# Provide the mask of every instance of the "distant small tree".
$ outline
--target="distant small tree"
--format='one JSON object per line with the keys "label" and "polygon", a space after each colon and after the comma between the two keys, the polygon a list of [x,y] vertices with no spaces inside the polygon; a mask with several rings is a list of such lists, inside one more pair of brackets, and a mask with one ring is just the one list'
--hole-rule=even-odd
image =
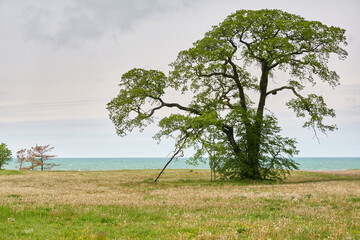
{"label": "distant small tree", "polygon": [[[34,156],[32,151],[30,150],[32,149],[26,150],[28,149],[22,149],[17,152],[17,159],[19,170],[32,170],[37,166],[34,161]],[[25,166],[25,163],[29,163],[32,165],[28,166]]]}
{"label": "distant small tree", "polygon": [[32,157],[32,165],[36,167],[40,167],[41,171],[45,170],[43,169],[48,169],[48,170],[54,167],[55,166],[59,166],[59,164],[50,163],[46,163],[46,161],[51,160],[49,159],[55,157],[55,155],[48,155],[47,153],[52,151],[55,148],[49,146],[51,145],[39,146],[36,144],[36,146],[31,148],[31,152],[30,156]]}
{"label": "distant small tree", "polygon": [[18,151],[17,152],[17,159],[19,170],[23,170],[24,166],[24,162],[25,162],[27,158],[26,153],[26,149],[22,149]]}
{"label": "distant small tree", "polygon": [[[22,149],[17,152],[18,166],[20,171],[21,170],[33,170],[39,167],[42,171],[45,169],[49,170],[55,166],[59,166],[61,164],[47,163],[45,162],[56,156],[46,154],[54,149],[54,147],[50,147],[50,145],[41,146],[35,145],[37,146],[30,148],[32,149]],[[26,162],[32,164],[29,166],[23,166]]]}
{"label": "distant small tree", "polygon": [[1,143],[0,146],[0,168],[1,170],[2,166],[6,164],[12,160],[12,154],[11,150],[8,149],[6,144],[5,143]]}

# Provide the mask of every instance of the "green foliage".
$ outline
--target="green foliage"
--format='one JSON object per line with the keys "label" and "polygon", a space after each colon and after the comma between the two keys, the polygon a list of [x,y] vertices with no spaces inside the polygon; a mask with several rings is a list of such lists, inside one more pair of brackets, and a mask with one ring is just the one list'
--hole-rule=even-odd
{"label": "green foliage", "polygon": [[307,98],[294,99],[288,102],[287,105],[288,107],[293,109],[296,113],[297,117],[306,117],[307,113],[309,116],[309,120],[304,123],[303,127],[309,127],[316,128],[324,132],[328,130],[332,131],[336,129],[336,125],[325,125],[323,122],[325,116],[335,117],[335,110],[327,108],[327,106],[322,96],[318,96],[314,94],[309,94]]}
{"label": "green foliage", "polygon": [[133,69],[122,76],[121,82],[119,85],[121,89],[118,97],[113,99],[108,105],[108,109],[110,112],[110,117],[117,127],[117,133],[122,136],[126,135],[126,132],[132,131],[134,128],[138,128],[142,129],[148,125],[148,124],[154,122],[152,117],[154,110],[147,111],[144,109],[144,105],[148,104],[152,106],[156,104],[156,100],[160,98],[164,93],[167,78],[164,74],[158,71],[152,70],[149,71],[141,69]]}
{"label": "green foliage", "polygon": [[[133,69],[123,75],[119,85],[121,89],[119,95],[108,104],[111,119],[114,123],[120,136],[124,136],[135,128],[143,129],[154,121],[154,115],[163,108],[176,108],[177,112],[162,118],[159,122],[160,131],[154,138],[158,140],[164,137],[176,138],[175,152],[180,154],[184,148],[194,148],[196,152],[189,163],[196,164],[208,157],[222,175],[237,178],[259,179],[270,178],[283,178],[289,170],[296,169],[296,164],[291,158],[299,152],[295,149],[296,140],[281,136],[276,117],[265,107],[268,98],[282,91],[292,91],[295,98],[288,102],[287,106],[295,111],[297,117],[309,117],[303,126],[318,129],[322,132],[335,130],[336,126],[324,124],[325,117],[335,117],[334,110],[327,107],[322,96],[311,94],[305,97],[300,94],[307,84],[314,85],[318,79],[335,88],[339,83],[339,76],[327,66],[330,55],[336,55],[341,59],[345,59],[348,53],[341,47],[347,44],[344,29],[336,27],[329,27],[319,22],[306,20],[299,16],[281,11],[264,9],[256,11],[246,10],[236,11],[205,34],[204,38],[195,42],[191,48],[180,52],[176,60],[170,64],[172,68],[167,77],[164,73],[155,70]],[[166,101],[167,97],[165,93],[171,89],[177,90],[192,100],[186,105]],[[270,90],[269,79],[274,75],[276,70],[285,71],[290,78],[276,88]],[[256,77],[250,69],[259,68],[260,75]],[[248,93],[254,93],[258,96],[251,100]]]}
{"label": "green foliage", "polygon": [[0,146],[0,168],[1,170],[2,166],[6,164],[12,160],[12,154],[11,150],[8,149],[6,144],[5,143],[1,143]]}

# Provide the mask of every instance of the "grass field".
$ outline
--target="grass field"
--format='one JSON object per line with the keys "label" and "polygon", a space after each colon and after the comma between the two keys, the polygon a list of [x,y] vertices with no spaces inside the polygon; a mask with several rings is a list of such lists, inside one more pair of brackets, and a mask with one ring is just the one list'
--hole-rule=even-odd
{"label": "grass field", "polygon": [[293,172],[291,176],[283,182],[268,182],[248,181],[227,183],[222,181],[209,182],[210,171],[204,170],[167,170],[157,184],[152,181],[159,170],[114,171],[96,172],[67,172],[11,171],[1,170],[0,175],[0,239],[360,239],[360,171],[319,173],[315,172]]}

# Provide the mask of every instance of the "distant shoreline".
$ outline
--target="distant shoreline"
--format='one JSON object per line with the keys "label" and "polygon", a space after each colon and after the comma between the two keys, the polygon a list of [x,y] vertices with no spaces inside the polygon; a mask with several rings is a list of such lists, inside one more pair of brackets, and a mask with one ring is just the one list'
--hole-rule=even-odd
{"label": "distant shoreline", "polygon": [[[100,170],[103,171],[107,170],[146,169],[162,169],[170,158],[159,157],[151,158],[138,158],[134,157],[130,158],[104,158],[61,158],[57,157],[49,160],[49,163],[61,164],[51,170],[56,171],[96,171]],[[360,157],[334,157],[330,158],[324,157],[302,158],[295,157],[294,159],[298,164],[299,170],[308,171],[338,171],[360,169]],[[186,163],[189,158],[181,158],[177,161],[173,161],[168,167],[168,169],[209,169],[209,165],[207,161],[201,162],[197,166],[186,164]],[[16,159],[13,159],[13,161],[2,168],[12,170],[18,169]]]}

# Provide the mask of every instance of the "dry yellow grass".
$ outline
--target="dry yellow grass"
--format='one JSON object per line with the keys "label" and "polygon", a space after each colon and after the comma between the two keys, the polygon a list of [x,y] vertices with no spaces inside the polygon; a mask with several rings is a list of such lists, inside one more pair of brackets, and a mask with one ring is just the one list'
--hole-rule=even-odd
{"label": "dry yellow grass", "polygon": [[[245,186],[236,184],[211,184],[206,182],[210,173],[206,170],[197,170],[193,172],[186,170],[168,170],[159,183],[154,183],[150,180],[156,175],[157,170],[147,170],[145,171],[115,171],[93,172],[37,172],[27,171],[20,175],[0,176],[0,203],[4,204],[16,201],[38,205],[55,204],[66,204],[75,205],[79,204],[96,205],[114,205],[145,206],[149,205],[172,206],[191,208],[214,207],[232,204],[239,205],[238,201],[233,200],[246,198],[251,200],[281,197],[285,199],[301,199],[311,194],[313,199],[322,198],[330,198],[353,196],[360,196],[360,186],[358,181],[343,181],[336,179],[336,181],[319,181],[315,178],[303,182],[295,177],[291,177],[282,184],[257,184]],[[21,200],[7,197],[11,194],[20,196]],[[350,173],[360,176],[360,170]],[[186,184],[187,181],[196,181],[191,184]],[[196,180],[204,180],[197,183]]]}
{"label": "dry yellow grass", "polygon": [[[201,224],[204,229],[219,228],[225,225],[233,229],[222,234],[223,239],[230,239],[235,236],[240,235],[235,230],[239,224],[246,230],[246,236],[259,239],[274,238],[290,232],[294,235],[306,232],[310,239],[315,239],[320,230],[330,233],[328,239],[335,239],[355,236],[360,231],[360,170],[351,172],[351,176],[332,175],[328,172],[324,175],[317,173],[294,172],[292,176],[282,183],[275,184],[258,182],[248,183],[209,183],[209,170],[167,170],[159,183],[151,182],[158,172],[157,170],[136,171],[76,172],[36,172],[28,171],[18,175],[0,176],[0,204],[19,207],[54,206],[59,205],[84,206],[114,205],[147,209],[175,209],[185,212],[180,216],[167,214],[169,223],[176,223],[180,227],[196,227],[203,218],[207,220]],[[195,236],[199,239],[210,239],[215,236],[205,231],[201,231]],[[351,236],[347,232],[351,229],[359,229],[353,231]],[[313,227],[321,223],[327,223],[322,226]],[[348,175],[350,172],[343,172],[342,175]],[[208,210],[199,212],[199,208]]]}

